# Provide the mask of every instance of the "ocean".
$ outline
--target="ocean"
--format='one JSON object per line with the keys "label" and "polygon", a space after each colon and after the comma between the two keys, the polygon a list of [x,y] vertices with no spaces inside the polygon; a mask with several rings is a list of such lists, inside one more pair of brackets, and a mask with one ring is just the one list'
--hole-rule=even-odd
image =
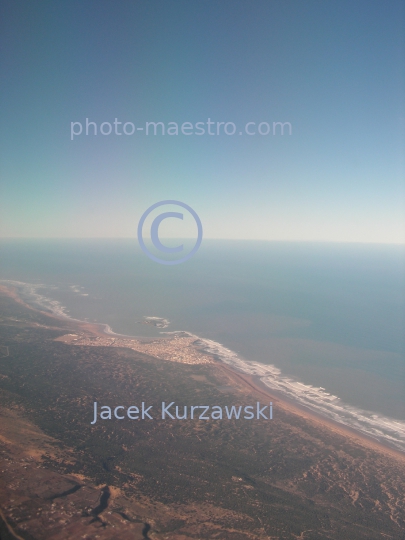
{"label": "ocean", "polygon": [[[187,332],[196,336],[201,346],[225,362],[245,372],[259,374],[266,385],[302,405],[386,442],[405,451],[405,246],[385,245],[204,240],[199,252],[185,263],[172,266],[160,265],[148,259],[132,239],[117,240],[0,240],[0,283],[15,285],[26,302],[47,310],[77,319],[105,323],[116,333],[146,337],[162,337],[169,332]],[[161,325],[144,324],[149,316],[165,319]]]}

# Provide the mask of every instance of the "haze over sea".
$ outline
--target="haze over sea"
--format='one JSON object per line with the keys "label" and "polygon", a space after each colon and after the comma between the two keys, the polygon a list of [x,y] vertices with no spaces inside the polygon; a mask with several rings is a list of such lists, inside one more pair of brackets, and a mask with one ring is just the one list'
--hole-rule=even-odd
{"label": "haze over sea", "polygon": [[[186,331],[202,339],[201,346],[219,355],[223,360],[245,371],[261,375],[269,386],[333,418],[346,418],[346,423],[392,442],[397,447],[405,450],[405,389],[404,304],[405,246],[360,244],[297,243],[205,240],[196,256],[181,265],[163,266],[150,260],[139,250],[136,240],[1,240],[0,245],[0,280],[19,282],[19,291],[27,302],[56,311],[63,309],[64,313],[74,318],[108,324],[114,332],[136,336],[163,336],[162,332]],[[168,319],[169,325],[164,329],[141,323],[146,316]]]}

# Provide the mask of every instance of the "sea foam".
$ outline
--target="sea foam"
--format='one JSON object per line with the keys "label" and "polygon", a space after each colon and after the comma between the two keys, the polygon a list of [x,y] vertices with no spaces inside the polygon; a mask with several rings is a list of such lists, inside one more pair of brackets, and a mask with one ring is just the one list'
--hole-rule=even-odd
{"label": "sea foam", "polygon": [[[191,337],[195,338],[195,345],[201,350],[239,371],[243,373],[256,376],[270,389],[310,410],[334,421],[340,423],[399,450],[405,452],[405,423],[374,412],[358,408],[344,402],[337,396],[327,392],[325,388],[305,384],[301,382],[283,374],[280,369],[273,365],[243,359],[235,352],[214,341],[206,339],[187,333]],[[180,332],[183,336],[186,332]],[[177,332],[169,332],[173,334]]]}
{"label": "sea foam", "polygon": [[[280,369],[273,365],[243,359],[235,352],[215,341],[203,338],[185,331],[160,332],[166,335],[177,335],[193,337],[195,346],[235,369],[243,373],[256,376],[270,389],[310,410],[334,421],[344,425],[397,449],[405,452],[405,423],[374,412],[358,408],[344,402],[337,396],[327,392],[325,388],[305,384],[301,382],[283,374]],[[59,317],[72,319],[67,313],[66,308],[59,302],[49,298],[38,291],[56,289],[42,284],[31,284],[17,281],[5,280],[0,280],[0,284],[16,288],[20,297],[29,304],[40,309],[48,311]],[[147,319],[168,325],[169,321],[159,317],[144,317]],[[104,325],[105,333],[118,336],[108,325]]]}

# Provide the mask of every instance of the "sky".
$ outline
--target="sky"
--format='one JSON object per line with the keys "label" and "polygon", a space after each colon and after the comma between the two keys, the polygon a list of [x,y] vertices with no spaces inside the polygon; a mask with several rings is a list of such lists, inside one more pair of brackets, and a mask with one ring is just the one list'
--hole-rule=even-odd
{"label": "sky", "polygon": [[[333,1],[211,0],[142,1],[86,0],[35,2],[3,0],[0,10],[1,55],[0,200],[0,237],[111,238],[136,237],[138,222],[145,211],[158,201],[175,200],[189,205],[200,216],[206,238],[296,241],[405,243],[404,85],[405,75],[404,3],[396,0]],[[191,220],[165,219],[161,230],[162,236],[194,236]],[[154,135],[152,126],[146,135],[146,122],[162,122],[166,133]],[[86,118],[97,125],[97,136],[92,125],[86,136]],[[279,124],[273,133],[273,122],[286,122],[283,136]],[[166,131],[178,124],[178,136]],[[205,134],[196,135],[198,121]]]}

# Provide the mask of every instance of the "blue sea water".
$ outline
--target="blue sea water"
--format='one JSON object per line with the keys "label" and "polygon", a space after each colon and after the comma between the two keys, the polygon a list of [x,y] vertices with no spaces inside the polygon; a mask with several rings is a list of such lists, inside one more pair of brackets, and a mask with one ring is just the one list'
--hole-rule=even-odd
{"label": "blue sea water", "polygon": [[[162,329],[140,323],[148,316],[166,318],[170,324],[162,331],[186,331],[198,336],[229,363],[243,361],[243,365],[258,366],[255,372],[270,377],[268,384],[299,399],[301,388],[316,401],[323,392],[323,400],[343,404],[349,408],[367,411],[369,417],[397,420],[400,431],[405,415],[405,276],[405,246],[381,245],[205,240],[196,256],[182,264],[172,266],[160,265],[148,259],[140,250],[136,240],[4,240],[0,241],[0,279],[28,284],[19,291],[30,301],[54,310],[61,309],[72,318],[107,323],[114,332],[137,336],[161,336]],[[334,413],[341,414],[339,406]]]}

